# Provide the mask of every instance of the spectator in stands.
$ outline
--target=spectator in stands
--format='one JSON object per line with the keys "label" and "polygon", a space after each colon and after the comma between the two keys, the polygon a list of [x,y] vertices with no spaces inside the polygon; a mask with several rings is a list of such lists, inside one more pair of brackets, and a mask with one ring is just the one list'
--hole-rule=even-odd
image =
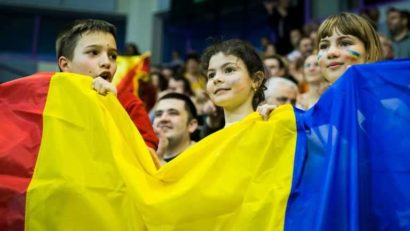
{"label": "spectator in stands", "polygon": [[312,107],[319,99],[324,90],[327,88],[327,83],[321,74],[319,65],[317,61],[317,54],[313,54],[308,56],[304,64],[304,69],[303,67],[305,79],[308,84],[308,91],[298,96],[297,106],[302,109],[306,110]]}
{"label": "spectator in stands", "polygon": [[383,53],[383,59],[386,60],[394,59],[394,53],[392,41],[387,37],[381,34],[379,34],[380,44],[381,42]]}
{"label": "spectator in stands", "polygon": [[284,60],[280,55],[270,55],[272,56],[268,56],[264,57],[263,62],[265,66],[268,70],[269,71],[269,75],[268,78],[273,77],[284,77],[286,76],[288,71],[287,68],[287,64]]}
{"label": "spectator in stands", "polygon": [[279,77],[280,78],[272,78],[268,79],[265,85],[266,86],[266,90],[264,92],[265,96],[265,100],[263,103],[274,105],[278,106],[286,104],[291,104],[295,106],[298,93],[298,89],[297,85],[293,82],[287,79]]}
{"label": "spectator in stands", "polygon": [[137,56],[141,54],[138,47],[135,43],[129,42],[131,43],[126,43],[125,50],[125,55],[128,56]]}
{"label": "spectator in stands", "polygon": [[187,95],[188,96],[194,96],[194,94],[191,88],[191,86],[189,82],[186,78],[179,76],[174,76],[176,77],[171,77],[168,83],[168,87],[167,92],[173,92]]}
{"label": "spectator in stands", "polygon": [[167,93],[159,99],[155,108],[155,114],[153,124],[155,130],[160,138],[160,144],[157,153],[162,163],[166,163],[177,157],[181,153],[193,144],[196,143],[191,138],[191,134],[196,130],[198,126],[196,109],[193,103],[188,96],[178,93]]}
{"label": "spectator in stands", "polygon": [[306,57],[312,54],[313,50],[313,42],[311,38],[307,36],[302,36],[297,43],[297,47],[296,50],[291,53],[287,56],[287,58],[290,62],[294,62],[299,58],[306,59]]}
{"label": "spectator in stands", "polygon": [[162,73],[158,71],[151,71],[149,75],[151,83],[154,85],[157,90],[157,94],[158,93],[165,91],[168,87],[168,81]]}
{"label": "spectator in stands", "polygon": [[394,56],[396,58],[410,58],[410,40],[409,21],[408,12],[394,8],[390,8],[387,12],[387,19],[388,29],[390,33],[393,44]]}
{"label": "spectator in stands", "polygon": [[278,50],[278,53],[282,55],[286,55],[293,49],[291,44],[290,33],[291,30],[297,28],[301,28],[303,24],[303,10],[299,5],[295,7],[291,5],[290,0],[265,0],[264,3],[265,8],[268,14],[268,22],[278,39],[275,44]]}
{"label": "spectator in stands", "polygon": [[185,60],[185,64],[183,76],[188,80],[195,95],[198,99],[203,99],[205,100],[207,98],[205,92],[206,82],[206,78],[202,74],[200,70],[199,58],[197,54],[195,53],[191,53],[186,56]]}

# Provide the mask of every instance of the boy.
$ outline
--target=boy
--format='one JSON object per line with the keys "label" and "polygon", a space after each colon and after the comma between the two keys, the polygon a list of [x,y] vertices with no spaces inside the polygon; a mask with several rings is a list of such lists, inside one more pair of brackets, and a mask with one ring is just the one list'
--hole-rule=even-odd
{"label": "boy", "polygon": [[[116,60],[118,54],[116,44],[116,27],[105,21],[93,19],[81,20],[76,21],[61,32],[58,36],[56,42],[56,50],[59,67],[61,71],[81,74],[90,76],[94,78],[93,87],[97,92],[104,95],[110,92],[117,94],[115,86],[110,83],[115,73],[117,67]],[[154,132],[142,101],[129,92],[119,92],[117,97],[122,106],[123,106],[138,129],[151,152],[157,149],[158,143],[158,139]]]}

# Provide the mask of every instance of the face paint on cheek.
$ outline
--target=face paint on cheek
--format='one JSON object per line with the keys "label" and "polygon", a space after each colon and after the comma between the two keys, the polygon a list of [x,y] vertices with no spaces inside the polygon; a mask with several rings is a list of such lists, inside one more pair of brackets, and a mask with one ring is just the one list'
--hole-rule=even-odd
{"label": "face paint on cheek", "polygon": [[317,61],[318,63],[323,56],[323,51],[320,51],[317,56]]}
{"label": "face paint on cheek", "polygon": [[346,51],[349,56],[348,56],[351,60],[356,61],[361,57],[361,54],[357,51],[351,49],[347,49]]}
{"label": "face paint on cheek", "polygon": [[325,60],[326,59],[322,58],[326,56],[325,52],[321,51],[318,53],[317,60],[317,62],[319,66],[322,64],[324,64]]}

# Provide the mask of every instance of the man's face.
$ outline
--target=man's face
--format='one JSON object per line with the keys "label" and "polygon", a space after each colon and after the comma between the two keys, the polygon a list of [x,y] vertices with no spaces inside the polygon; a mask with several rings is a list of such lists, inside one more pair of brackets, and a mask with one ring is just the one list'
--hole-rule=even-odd
{"label": "man's face", "polygon": [[176,144],[186,139],[190,139],[190,134],[196,129],[188,120],[188,114],[185,108],[185,102],[178,99],[163,99],[159,101],[155,109],[155,115],[153,123],[154,130],[161,130],[165,135],[171,144]]}
{"label": "man's face", "polygon": [[388,12],[387,22],[389,31],[394,35],[398,33],[402,30],[403,26],[403,23],[399,12],[390,12],[389,14]]}
{"label": "man's face", "polygon": [[285,85],[277,85],[273,91],[272,89],[272,95],[266,98],[266,103],[269,104],[279,106],[285,104],[290,104],[295,105],[297,96],[297,89],[295,89],[289,86]]}
{"label": "man's face", "polygon": [[[60,68],[65,72],[69,72],[91,76],[91,77],[95,78],[99,76],[110,82],[116,71],[117,65],[116,66],[117,50],[116,43],[112,34],[103,32],[90,32],[84,34],[80,37],[74,50],[73,58],[70,60],[65,57],[60,57],[59,62]],[[63,62],[60,60],[63,59]]]}

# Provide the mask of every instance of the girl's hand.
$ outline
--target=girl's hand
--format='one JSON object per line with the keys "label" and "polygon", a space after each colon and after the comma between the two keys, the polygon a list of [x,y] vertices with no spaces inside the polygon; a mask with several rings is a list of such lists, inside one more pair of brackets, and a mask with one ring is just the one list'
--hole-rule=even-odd
{"label": "girl's hand", "polygon": [[258,106],[256,111],[262,116],[263,120],[268,120],[270,114],[273,110],[277,108],[277,106],[276,105],[264,104],[259,106]]}
{"label": "girl's hand", "polygon": [[100,94],[103,95],[105,95],[110,92],[116,96],[117,96],[117,90],[115,86],[111,83],[104,79],[100,77],[98,77],[94,79],[92,83],[92,88]]}

